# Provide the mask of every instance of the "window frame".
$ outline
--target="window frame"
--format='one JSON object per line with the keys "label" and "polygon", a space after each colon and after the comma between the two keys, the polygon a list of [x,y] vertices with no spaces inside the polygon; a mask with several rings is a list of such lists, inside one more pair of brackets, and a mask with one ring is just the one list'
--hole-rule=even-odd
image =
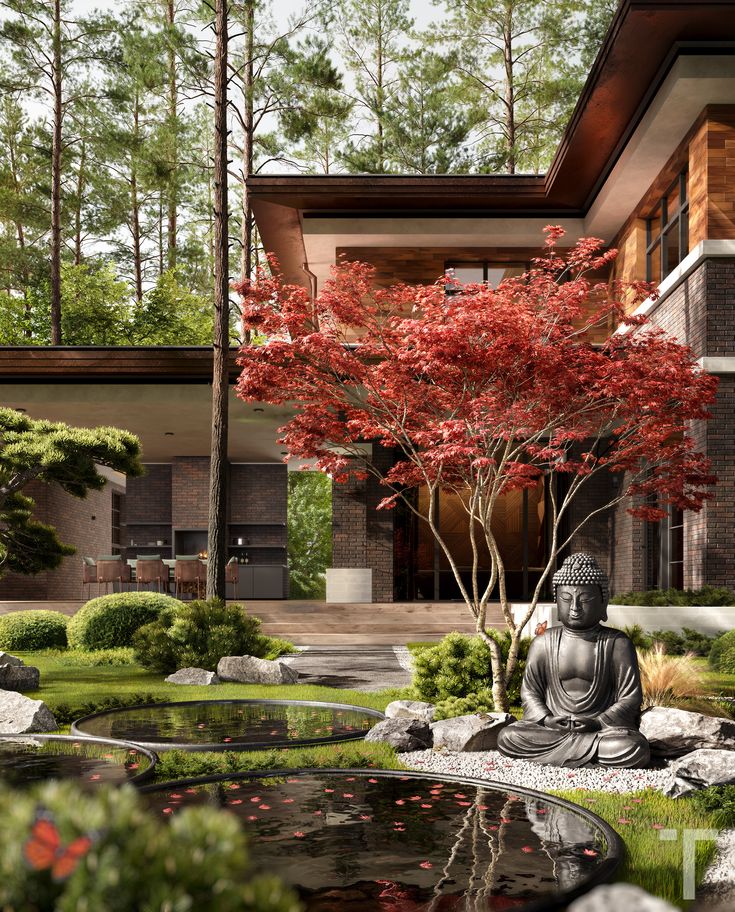
{"label": "window frame", "polygon": [[[517,261],[501,262],[493,259],[461,260],[449,259],[445,261],[445,275],[455,268],[482,267],[483,277],[480,283],[492,287],[496,287],[488,285],[489,270],[496,268],[518,268],[524,273],[528,271],[530,265],[526,262]],[[459,289],[453,288],[445,284],[445,293],[448,295],[454,295],[460,293]]]}
{"label": "window frame", "polygon": [[[689,222],[688,169],[684,168],[670,185],[658,202],[655,208],[660,208],[660,217],[646,219],[646,281],[651,282],[653,273],[652,266],[654,255],[659,257],[659,283],[665,279],[682,261],[689,252],[688,237]],[[677,230],[679,250],[678,262],[671,269],[667,269],[667,247],[666,238],[675,226]],[[678,205],[672,213],[668,211],[668,199],[678,185]],[[657,231],[654,235],[654,225]]]}

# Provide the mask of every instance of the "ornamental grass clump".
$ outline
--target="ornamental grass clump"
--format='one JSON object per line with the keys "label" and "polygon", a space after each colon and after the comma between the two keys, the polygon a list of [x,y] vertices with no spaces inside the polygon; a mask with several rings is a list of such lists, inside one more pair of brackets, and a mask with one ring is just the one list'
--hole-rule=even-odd
{"label": "ornamental grass clump", "polygon": [[668,655],[661,644],[656,644],[650,651],[639,652],[638,658],[644,697],[643,704],[644,708],[672,705],[679,701],[699,697],[705,692],[701,673],[695,664],[692,655],[678,656]]}
{"label": "ornamental grass clump", "polygon": [[271,875],[250,875],[245,835],[236,818],[213,807],[188,808],[162,819],[153,814],[132,786],[86,793],[73,783],[52,781],[23,792],[0,785],[0,909],[45,912],[78,912],[82,910],[104,910],[108,912],[141,912],[145,910],[215,909],[219,912],[298,912],[300,907],[295,895]]}

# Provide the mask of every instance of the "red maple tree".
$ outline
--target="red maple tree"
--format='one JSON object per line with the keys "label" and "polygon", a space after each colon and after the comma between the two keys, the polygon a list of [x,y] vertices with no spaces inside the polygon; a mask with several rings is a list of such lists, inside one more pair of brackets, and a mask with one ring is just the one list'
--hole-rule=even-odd
{"label": "red maple tree", "polygon": [[[563,229],[547,227],[546,250],[524,275],[504,280],[495,290],[480,284],[461,286],[459,294],[445,294],[446,276],[433,285],[376,287],[374,267],[361,263],[341,263],[314,301],[302,287],[283,284],[274,262],[270,273],[241,284],[244,324],[266,342],[242,348],[237,395],[248,401],[293,404],[294,414],[280,432],[288,454],[314,461],[337,482],[373,474],[387,490],[379,508],[390,509],[399,498],[428,524],[453,573],[460,591],[492,653],[494,701],[498,710],[508,708],[507,684],[516,666],[520,641],[559,553],[590,518],[627,499],[635,517],[659,520],[668,505],[698,511],[713,480],[706,458],[697,451],[688,430],[692,422],[707,419],[717,380],[698,369],[691,350],[640,319],[625,316],[652,291],[644,282],[625,285],[592,279],[593,272],[606,269],[617,253],[595,239],[582,239],[562,258],[557,249]],[[491,521],[501,496],[565,474],[565,485],[549,484],[549,548],[525,616],[515,621],[506,591],[506,571]],[[472,556],[471,582],[466,585],[447,541],[435,521],[438,493],[455,493],[463,506]],[[570,504],[602,472],[616,474],[622,483],[609,486],[609,496],[569,529]],[[498,641],[486,628],[486,606],[496,591],[512,641],[505,662]],[[385,470],[372,459],[366,441],[392,449],[395,462]],[[488,581],[481,572],[489,559]]]}

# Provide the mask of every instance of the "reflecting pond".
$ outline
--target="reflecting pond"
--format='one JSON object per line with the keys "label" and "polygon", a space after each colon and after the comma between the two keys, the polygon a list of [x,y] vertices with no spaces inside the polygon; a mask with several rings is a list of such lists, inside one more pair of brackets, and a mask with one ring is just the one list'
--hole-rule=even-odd
{"label": "reflecting pond", "polygon": [[154,811],[169,818],[185,807],[210,803],[236,814],[251,836],[250,849],[254,866],[279,876],[296,888],[308,912],[449,912],[527,908],[552,909],[559,894],[583,888],[612,873],[619,844],[616,837],[600,819],[575,805],[535,793],[449,778],[359,771],[310,771],[177,783],[143,788]]}
{"label": "reflecting pond", "polygon": [[15,787],[22,787],[50,779],[70,779],[91,787],[99,785],[143,781],[152,774],[154,761],[150,754],[133,745],[81,739],[71,737],[25,734],[0,737],[0,781]]}
{"label": "reflecting pond", "polygon": [[379,712],[354,706],[288,701],[233,700],[229,701],[199,701],[148,705],[110,710],[92,715],[73,723],[72,733],[132,741],[158,750],[175,747],[196,750],[255,749],[360,739],[384,717]]}

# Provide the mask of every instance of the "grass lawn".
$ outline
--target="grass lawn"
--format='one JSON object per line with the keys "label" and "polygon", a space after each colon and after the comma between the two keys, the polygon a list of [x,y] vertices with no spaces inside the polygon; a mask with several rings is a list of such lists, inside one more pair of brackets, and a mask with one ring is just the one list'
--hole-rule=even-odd
{"label": "grass lawn", "polygon": [[[112,666],[92,666],[75,662],[73,653],[18,653],[26,662],[41,668],[42,689],[30,695],[44,700],[51,709],[63,705],[74,708],[96,703],[111,697],[123,698],[138,694],[151,694],[161,699],[176,700],[248,698],[294,699],[349,703],[381,710],[400,693],[394,690],[370,693],[304,685],[276,686],[227,684],[214,687],[173,685],[164,683],[162,675],[148,672],[135,664]],[[652,790],[626,795],[620,795],[574,790],[557,794],[590,809],[608,821],[625,840],[627,859],[620,873],[620,879],[637,885],[686,909],[682,898],[682,840],[662,841],[659,836],[660,829],[715,828],[714,817],[698,809],[688,799],[670,800]],[[220,773],[283,767],[316,767],[406,769],[397,754],[386,745],[352,742],[325,746],[252,752],[192,753],[173,751],[163,753],[157,772],[158,781]],[[697,881],[712,857],[713,844],[697,843]],[[718,676],[710,685],[719,693],[726,687],[735,688],[735,680],[724,681]]]}

